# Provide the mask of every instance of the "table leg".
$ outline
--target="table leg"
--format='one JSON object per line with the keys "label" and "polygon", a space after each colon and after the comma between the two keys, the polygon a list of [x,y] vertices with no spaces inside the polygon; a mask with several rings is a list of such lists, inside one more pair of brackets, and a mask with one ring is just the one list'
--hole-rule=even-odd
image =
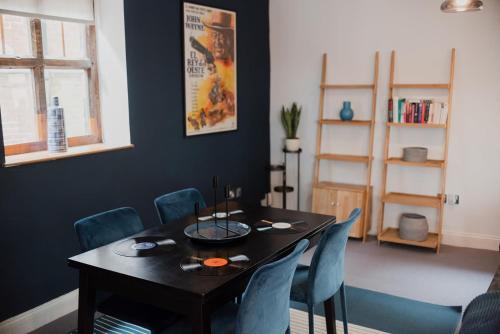
{"label": "table leg", "polygon": [[96,291],[87,272],[83,270],[80,270],[79,281],[79,289],[78,312],[78,334],[93,334],[94,328],[94,315],[95,311]]}
{"label": "table leg", "polygon": [[192,333],[195,334],[211,334],[211,326],[210,315],[207,309],[204,305],[200,305],[202,306],[192,314]]}
{"label": "table leg", "polygon": [[324,302],[324,308],[325,316],[327,333],[330,334],[336,334],[336,318],[335,311],[334,298],[333,296],[325,301]]}

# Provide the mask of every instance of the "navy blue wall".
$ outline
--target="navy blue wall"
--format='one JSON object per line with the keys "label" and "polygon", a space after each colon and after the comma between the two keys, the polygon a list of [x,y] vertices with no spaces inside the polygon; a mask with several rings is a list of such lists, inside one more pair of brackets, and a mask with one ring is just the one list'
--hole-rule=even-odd
{"label": "navy blue wall", "polygon": [[256,204],[267,190],[268,180],[265,168],[269,161],[269,47],[268,0],[234,0],[192,1],[237,11],[238,18],[238,98],[239,110],[238,131],[187,138],[183,135],[183,89],[181,39],[181,0],[125,0],[125,14],[131,137],[136,147],[132,149],[13,168],[0,168],[0,258],[1,262],[0,287],[0,321],[27,310],[77,288],[77,273],[66,266],[66,259],[80,251],[72,223],[78,218],[120,206],[136,207],[147,226],[158,224],[152,201],[158,195],[188,186],[197,187],[210,199],[210,177],[216,174],[221,176],[221,181],[243,186],[244,201]]}

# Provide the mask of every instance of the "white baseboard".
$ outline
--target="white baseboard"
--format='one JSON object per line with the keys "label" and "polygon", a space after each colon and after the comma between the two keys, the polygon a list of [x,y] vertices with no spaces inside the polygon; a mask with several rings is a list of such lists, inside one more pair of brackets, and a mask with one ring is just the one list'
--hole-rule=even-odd
{"label": "white baseboard", "polygon": [[443,236],[442,243],[448,245],[462,247],[491,250],[499,251],[500,240],[500,236],[493,236],[475,233],[469,233],[453,231],[444,231]]}
{"label": "white baseboard", "polygon": [[62,317],[78,309],[78,289],[70,292],[32,309],[4,321],[0,323],[0,334],[24,334],[33,331]]}

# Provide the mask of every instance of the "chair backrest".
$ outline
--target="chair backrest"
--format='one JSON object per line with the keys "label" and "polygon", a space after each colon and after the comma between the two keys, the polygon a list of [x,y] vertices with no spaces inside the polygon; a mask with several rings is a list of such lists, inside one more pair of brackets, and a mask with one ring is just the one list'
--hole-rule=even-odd
{"label": "chair backrest", "polygon": [[102,246],[142,231],[144,227],[135,209],[128,207],[123,207],[94,215],[77,221],[74,225],[75,230],[78,236],[81,248],[86,251]]}
{"label": "chair backrest", "polygon": [[275,333],[284,333],[289,325],[289,303],[291,286],[294,273],[296,269],[298,261],[301,255],[309,245],[309,241],[305,239],[299,242],[292,253],[281,259],[263,266],[256,270],[249,282],[238,312],[236,323],[236,334]]}
{"label": "chair backrest", "polygon": [[194,188],[188,188],[160,196],[154,200],[154,203],[161,221],[164,225],[172,221],[179,220],[194,213],[194,204],[199,201],[200,208],[205,208],[206,204],[200,192]]}
{"label": "chair backrest", "polygon": [[331,297],[338,291],[344,279],[344,262],[345,250],[350,230],[355,221],[360,217],[361,210],[356,207],[351,213],[348,219],[343,222],[331,225],[323,234],[318,245],[311,262],[308,279],[308,303],[316,304],[322,302]]}
{"label": "chair backrest", "polygon": [[491,333],[500,333],[500,290],[483,294],[475,298],[467,307],[463,315],[460,332],[460,334]]}

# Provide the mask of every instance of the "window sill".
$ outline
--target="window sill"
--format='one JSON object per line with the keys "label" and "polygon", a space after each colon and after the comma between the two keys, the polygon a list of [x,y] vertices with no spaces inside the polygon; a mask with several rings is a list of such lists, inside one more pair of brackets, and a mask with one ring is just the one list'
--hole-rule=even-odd
{"label": "window sill", "polygon": [[94,145],[88,145],[76,147],[70,147],[67,152],[59,153],[50,153],[46,151],[7,156],[5,158],[4,167],[12,167],[45,162],[81,156],[101,153],[120,150],[129,149],[133,148],[134,144],[122,145],[93,144]]}

